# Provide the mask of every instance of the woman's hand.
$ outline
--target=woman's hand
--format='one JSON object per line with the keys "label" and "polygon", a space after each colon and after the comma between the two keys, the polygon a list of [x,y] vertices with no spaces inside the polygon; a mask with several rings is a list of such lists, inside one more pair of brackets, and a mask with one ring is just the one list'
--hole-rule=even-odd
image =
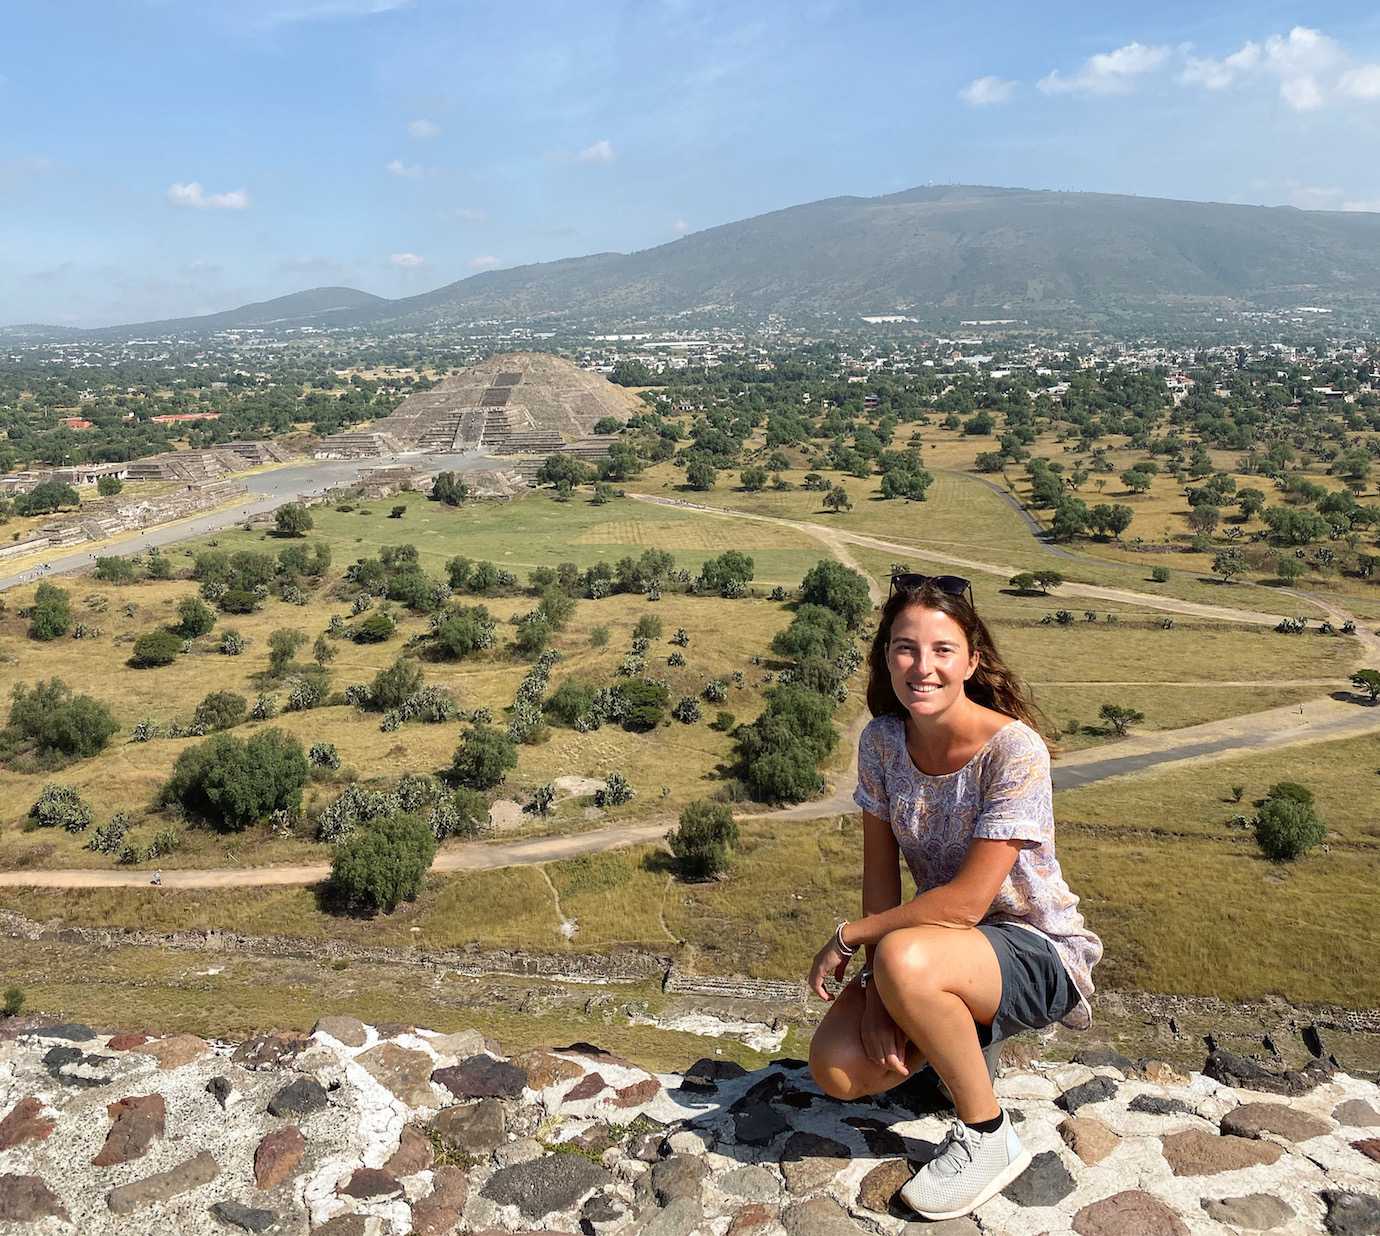
{"label": "woman's hand", "polygon": [[865,990],[866,1005],[860,1020],[859,1030],[862,1047],[866,1058],[903,1075],[909,1075],[905,1060],[909,1040],[897,1023],[892,1019],[874,986]]}
{"label": "woman's hand", "polygon": [[830,1002],[835,998],[824,986],[825,977],[831,973],[837,982],[842,982],[850,957],[845,955],[839,947],[835,934],[824,947],[816,954],[807,982],[807,987],[824,1001]]}

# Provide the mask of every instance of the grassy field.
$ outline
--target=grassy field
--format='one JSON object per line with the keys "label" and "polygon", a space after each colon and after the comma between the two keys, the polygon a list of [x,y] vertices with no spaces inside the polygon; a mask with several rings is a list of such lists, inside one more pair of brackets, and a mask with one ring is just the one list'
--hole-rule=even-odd
{"label": "grassy field", "polygon": [[[77,620],[101,627],[99,639],[35,642],[18,611],[32,599],[32,587],[11,590],[0,623],[0,691],[54,676],[108,704],[123,728],[106,753],[53,774],[0,771],[0,864],[49,866],[105,866],[110,860],[82,849],[84,837],[17,829],[45,780],[76,786],[103,819],[119,805],[149,834],[167,818],[145,813],[179,753],[196,739],[127,740],[137,721],[189,721],[197,703],[211,690],[235,690],[251,702],[260,691],[285,691],[267,676],[269,634],[282,626],[306,633],[303,660],[333,614],[349,614],[333,589],[348,563],[387,544],[414,543],[429,571],[443,576],[445,560],[458,554],[502,563],[524,580],[531,567],[573,559],[583,565],[665,547],[689,570],[731,546],[752,553],[760,587],[779,582],[792,588],[827,551],[813,538],[765,525],[744,529],[689,512],[661,512],[627,500],[599,508],[535,495],[515,504],[479,504],[456,510],[410,496],[404,519],[387,519],[392,500],[365,505],[368,516],[321,509],[312,536],[333,546],[333,573],[300,607],[272,598],[254,615],[220,616],[216,629],[168,667],[137,671],[126,664],[136,634],[176,621],[176,604],[197,591],[189,579],[118,586],[83,578],[67,580]],[[731,601],[669,593],[659,603],[624,594],[579,602],[569,626],[553,641],[561,656],[550,687],[572,677],[600,685],[612,682],[640,617],[654,614],[665,628],[648,655],[648,670],[667,682],[672,699],[698,695],[707,681],[745,675],[722,706],[707,706],[703,722],[689,727],[675,721],[647,736],[609,726],[587,735],[554,726],[545,742],[521,748],[519,766],[502,789],[522,801],[530,790],[561,775],[601,777],[620,769],[638,792],[633,802],[605,814],[617,818],[664,814],[715,790],[734,750],[733,739],[707,725],[721,709],[747,721],[759,713],[772,666],[750,664],[755,656],[769,662],[771,637],[791,619],[787,606],[758,597]],[[277,716],[272,722],[309,744],[326,738],[335,743],[350,774],[366,779],[448,767],[460,733],[458,725],[409,725],[391,735],[380,731],[378,715],[336,706]],[[322,861],[325,850],[306,841],[253,830],[230,838],[195,829],[186,831],[182,850],[162,860],[164,867]],[[425,681],[450,689],[462,708],[489,707],[500,720],[529,664],[503,647],[459,663],[425,663]],[[333,641],[332,689],[370,680],[427,631],[426,619],[398,610],[399,628],[387,642],[369,645]],[[482,600],[498,621],[501,645],[513,637],[508,620],[532,608],[530,595]],[[238,529],[206,539],[221,548],[276,552],[283,541]],[[580,803],[571,801],[551,820],[526,824],[527,831],[586,826]],[[217,652],[221,630],[233,627],[250,641],[245,654],[229,658]],[[669,668],[670,636],[680,626],[691,634],[686,667]],[[308,790],[308,808],[330,802],[341,786],[328,783]],[[607,646],[594,647],[592,633],[607,627]],[[243,737],[258,727],[252,722],[235,731]]]}
{"label": "grassy field", "polygon": [[[1359,793],[1380,759],[1380,738],[1313,747],[1306,770],[1263,755],[1252,770],[1221,762],[1185,786],[1174,783],[1189,770],[1127,779],[1058,796],[1059,850],[1066,875],[1107,952],[1097,975],[1100,986],[1249,998],[1276,993],[1292,1001],[1372,1006],[1380,999],[1380,979],[1368,961],[1380,939],[1373,921],[1375,879],[1380,868],[1380,837]],[[161,930],[215,928],[416,948],[528,946],[553,951],[605,951],[627,944],[678,957],[687,970],[799,979],[838,916],[856,912],[861,890],[861,827],[857,816],[807,822],[752,821],[742,825],[742,846],[729,879],[692,885],[669,878],[664,852],[644,846],[546,866],[552,888],[535,867],[432,878],[417,903],[367,924],[322,916],[310,890],[243,890],[231,898],[156,890],[5,891],[0,905],[40,920]],[[1236,807],[1225,801],[1227,783],[1244,778],[1249,800],[1276,776],[1297,775],[1314,789],[1335,840],[1294,864],[1275,865],[1260,857],[1249,833],[1225,825]],[[559,934],[562,917],[579,925],[572,942]],[[1174,802],[1173,830],[1163,828],[1167,802]]]}

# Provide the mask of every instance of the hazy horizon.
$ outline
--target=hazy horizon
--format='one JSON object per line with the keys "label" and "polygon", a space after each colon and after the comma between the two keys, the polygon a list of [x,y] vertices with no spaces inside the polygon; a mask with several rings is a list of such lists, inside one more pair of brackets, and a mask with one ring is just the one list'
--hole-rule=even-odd
{"label": "hazy horizon", "polygon": [[499,6],[430,0],[127,0],[54,6],[21,0],[0,53],[0,214],[0,323],[94,326],[205,314],[318,286],[346,286],[392,298],[433,289],[480,271],[602,252],[637,252],[706,228],[829,197],[880,195],[934,182],[1015,186],[1318,209],[1380,208],[1380,168],[1361,156],[1380,122],[1380,19],[1358,5],[1341,5],[1316,27],[1235,4],[1206,14],[1178,1],[1135,17],[990,3],[977,14],[884,3],[859,13],[831,1],[741,9],[668,0],[655,4],[533,5],[519,32]]}

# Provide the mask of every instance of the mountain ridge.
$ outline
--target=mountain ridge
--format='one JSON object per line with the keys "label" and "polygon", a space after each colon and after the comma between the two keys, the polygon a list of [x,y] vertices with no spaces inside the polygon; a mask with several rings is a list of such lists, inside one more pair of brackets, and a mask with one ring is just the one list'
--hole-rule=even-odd
{"label": "mountain ridge", "polygon": [[1187,301],[1280,303],[1306,296],[1342,296],[1380,302],[1380,213],[1322,211],[1099,193],[968,185],[922,186],[874,197],[836,196],[726,223],[640,251],[596,253],[478,273],[411,297],[388,299],[350,288],[315,288],[205,316],[99,328],[85,333],[98,336],[312,325],[349,327],[393,323],[400,329],[491,317],[559,320],[576,316],[666,317],[707,307],[802,317],[903,311],[926,317],[1080,314],[1094,320],[1124,308],[1170,307]]}

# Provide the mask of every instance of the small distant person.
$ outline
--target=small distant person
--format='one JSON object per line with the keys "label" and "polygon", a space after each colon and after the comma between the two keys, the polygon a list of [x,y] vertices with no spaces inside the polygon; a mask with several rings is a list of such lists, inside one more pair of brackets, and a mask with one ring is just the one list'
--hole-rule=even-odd
{"label": "small distant person", "polygon": [[161,869],[155,871],[151,879],[151,884],[155,886],[161,886],[162,880]]}
{"label": "small distant person", "polygon": [[[1091,1025],[1092,969],[1102,956],[1103,944],[1087,927],[1055,857],[1049,751],[1028,692],[1000,656],[972,601],[971,584],[960,577],[896,573],[869,656],[868,706],[873,718],[860,737],[856,802],[863,812],[863,918],[842,922],[814,959],[807,985],[827,1001],[826,975],[842,980],[853,954],[866,948],[866,965],[840,993],[813,1034],[810,1070],[825,1093],[845,1101],[887,1091],[927,1065],[946,1086],[958,1116],[935,1154],[900,1191],[905,1202],[922,1217],[935,1221],[969,1214],[1009,1185],[1032,1162],[991,1084],[1002,1039],[1059,1022],[1078,1030]],[[918,895],[903,903],[899,863],[904,856]]]}

